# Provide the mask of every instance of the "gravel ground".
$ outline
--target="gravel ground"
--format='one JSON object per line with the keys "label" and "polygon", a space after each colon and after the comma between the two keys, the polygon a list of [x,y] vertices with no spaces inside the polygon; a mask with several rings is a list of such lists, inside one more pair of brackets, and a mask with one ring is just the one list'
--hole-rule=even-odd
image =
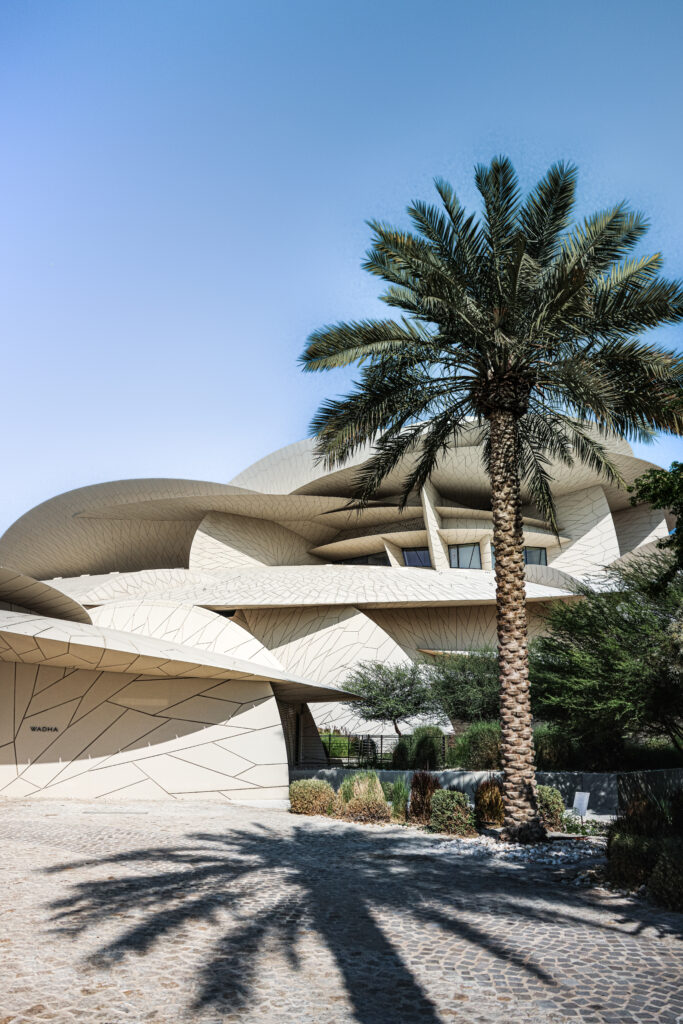
{"label": "gravel ground", "polygon": [[157,1024],[414,1024],[560,1024],[683,1024],[682,917],[602,889],[581,889],[566,883],[602,858],[600,843],[581,842],[543,846],[528,861],[529,851],[475,841],[451,841],[398,827],[374,827],[239,807],[196,803],[108,805],[2,802],[0,911],[2,918],[0,973],[0,1024],[153,1022]]}

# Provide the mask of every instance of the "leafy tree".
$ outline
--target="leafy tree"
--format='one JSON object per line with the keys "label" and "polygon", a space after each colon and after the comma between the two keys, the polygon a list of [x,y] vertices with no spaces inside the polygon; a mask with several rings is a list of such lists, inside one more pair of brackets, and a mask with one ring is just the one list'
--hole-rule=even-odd
{"label": "leafy tree", "polygon": [[617,483],[621,478],[604,442],[608,433],[642,441],[658,430],[680,433],[683,427],[682,389],[683,357],[640,341],[641,332],[683,319],[683,286],[660,277],[662,255],[630,256],[647,231],[647,220],[621,203],[570,228],[577,169],[560,162],[523,198],[511,161],[502,157],[475,168],[475,182],[482,199],[483,216],[466,213],[448,182],[436,180],[441,207],[418,201],[407,207],[414,232],[375,221],[365,268],[387,284],[381,299],[402,312],[401,319],[370,319],[327,325],[312,333],[300,360],[307,371],[328,370],[357,363],[361,373],[349,395],[324,401],[312,422],[319,457],[332,469],[369,446],[371,453],[357,472],[357,500],[367,503],[392,470],[403,466],[402,504],[429,479],[444,451],[468,433],[482,441],[484,463],[490,479],[497,594],[497,624],[506,824],[509,836],[525,823],[527,836],[539,835],[529,685],[521,488],[553,526],[557,525],[551,493],[552,459],[570,467],[578,460]]}
{"label": "leafy tree", "polygon": [[651,469],[635,480],[635,484],[628,489],[634,495],[631,499],[632,506],[645,501],[653,508],[667,510],[679,519],[677,524],[667,538],[659,541],[658,547],[672,549],[677,567],[683,568],[683,463],[674,461],[668,471],[663,469]]}
{"label": "leafy tree", "polygon": [[401,736],[399,724],[413,717],[430,712],[433,707],[432,696],[421,666],[412,662],[396,665],[390,665],[380,662],[363,662],[345,680],[344,687],[361,699],[352,703],[353,709],[365,719],[392,723],[397,735]]}
{"label": "leafy tree", "polygon": [[457,731],[460,723],[495,719],[499,717],[499,692],[497,654],[492,649],[479,649],[466,654],[462,653],[439,657],[427,670],[434,700],[440,710]]}
{"label": "leafy tree", "polygon": [[672,562],[671,556],[641,556],[608,569],[599,589],[584,584],[580,589],[584,600],[569,603],[557,602],[550,608],[546,622],[550,631],[532,644],[531,668],[534,702],[537,713],[562,723],[571,737],[584,749],[588,758],[612,767],[620,747],[629,736],[666,736],[683,752],[683,570],[675,569],[664,587],[652,585],[663,577],[663,562]]}

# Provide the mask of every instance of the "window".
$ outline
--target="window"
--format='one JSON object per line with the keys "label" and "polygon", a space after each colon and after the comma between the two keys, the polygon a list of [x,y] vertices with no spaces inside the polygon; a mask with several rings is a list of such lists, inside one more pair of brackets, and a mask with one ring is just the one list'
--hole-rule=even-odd
{"label": "window", "polygon": [[421,548],[409,548],[403,549],[404,565],[411,567],[416,567],[431,568],[431,561],[428,547]]}
{"label": "window", "polygon": [[371,553],[373,554],[364,555],[343,559],[340,564],[355,565],[390,566],[390,562],[386,552]]}
{"label": "window", "polygon": [[[524,563],[528,565],[547,565],[547,549],[543,547],[528,547],[524,546]],[[495,554],[494,545],[491,546],[492,567],[495,567]]]}
{"label": "window", "polygon": [[449,545],[449,556],[451,568],[470,569],[482,569],[480,548],[478,543]]}
{"label": "window", "polygon": [[524,558],[525,564],[532,565],[547,565],[547,550],[543,547],[524,547]]}

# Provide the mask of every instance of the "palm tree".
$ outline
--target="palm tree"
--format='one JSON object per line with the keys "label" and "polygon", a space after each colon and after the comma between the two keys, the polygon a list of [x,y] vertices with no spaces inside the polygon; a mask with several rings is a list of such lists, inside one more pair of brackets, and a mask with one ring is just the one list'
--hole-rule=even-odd
{"label": "palm tree", "polygon": [[622,482],[603,441],[610,434],[637,440],[650,439],[656,431],[683,433],[683,357],[640,341],[642,331],[683,319],[683,285],[660,278],[661,255],[629,257],[649,227],[645,219],[622,203],[570,227],[577,175],[575,166],[557,162],[524,199],[511,161],[501,156],[475,168],[475,183],[484,203],[481,219],[466,213],[448,182],[435,180],[441,207],[415,201],[407,210],[415,230],[405,231],[372,220],[373,239],[363,267],[389,284],[380,298],[404,312],[400,320],[364,320],[327,325],[311,334],[300,362],[307,371],[328,370],[357,362],[361,375],[348,395],[322,403],[312,423],[319,458],[330,468],[341,465],[369,443],[373,452],[356,475],[359,503],[368,502],[380,483],[406,456],[411,456],[402,489],[402,501],[427,482],[444,450],[475,425],[481,430],[483,459],[491,482],[506,832],[528,839],[541,834],[537,813],[529,687],[521,499],[522,485],[545,518],[557,529],[550,486],[552,459],[569,466],[579,459],[613,482]]}

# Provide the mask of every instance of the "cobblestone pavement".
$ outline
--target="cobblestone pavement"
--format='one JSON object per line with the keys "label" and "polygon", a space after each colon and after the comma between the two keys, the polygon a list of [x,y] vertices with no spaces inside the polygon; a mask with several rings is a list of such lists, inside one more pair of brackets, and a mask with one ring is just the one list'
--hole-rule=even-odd
{"label": "cobblestone pavement", "polygon": [[593,1024],[683,1023],[682,917],[603,890],[581,890],[562,882],[555,867],[436,855],[441,839],[394,827],[370,827],[217,804],[117,805],[6,802],[0,804],[1,870],[0,1024],[35,1024],[40,1021],[110,1024],[148,1021],[158,1024],[290,1024],[436,1024],[548,1024],[565,1021]]}

